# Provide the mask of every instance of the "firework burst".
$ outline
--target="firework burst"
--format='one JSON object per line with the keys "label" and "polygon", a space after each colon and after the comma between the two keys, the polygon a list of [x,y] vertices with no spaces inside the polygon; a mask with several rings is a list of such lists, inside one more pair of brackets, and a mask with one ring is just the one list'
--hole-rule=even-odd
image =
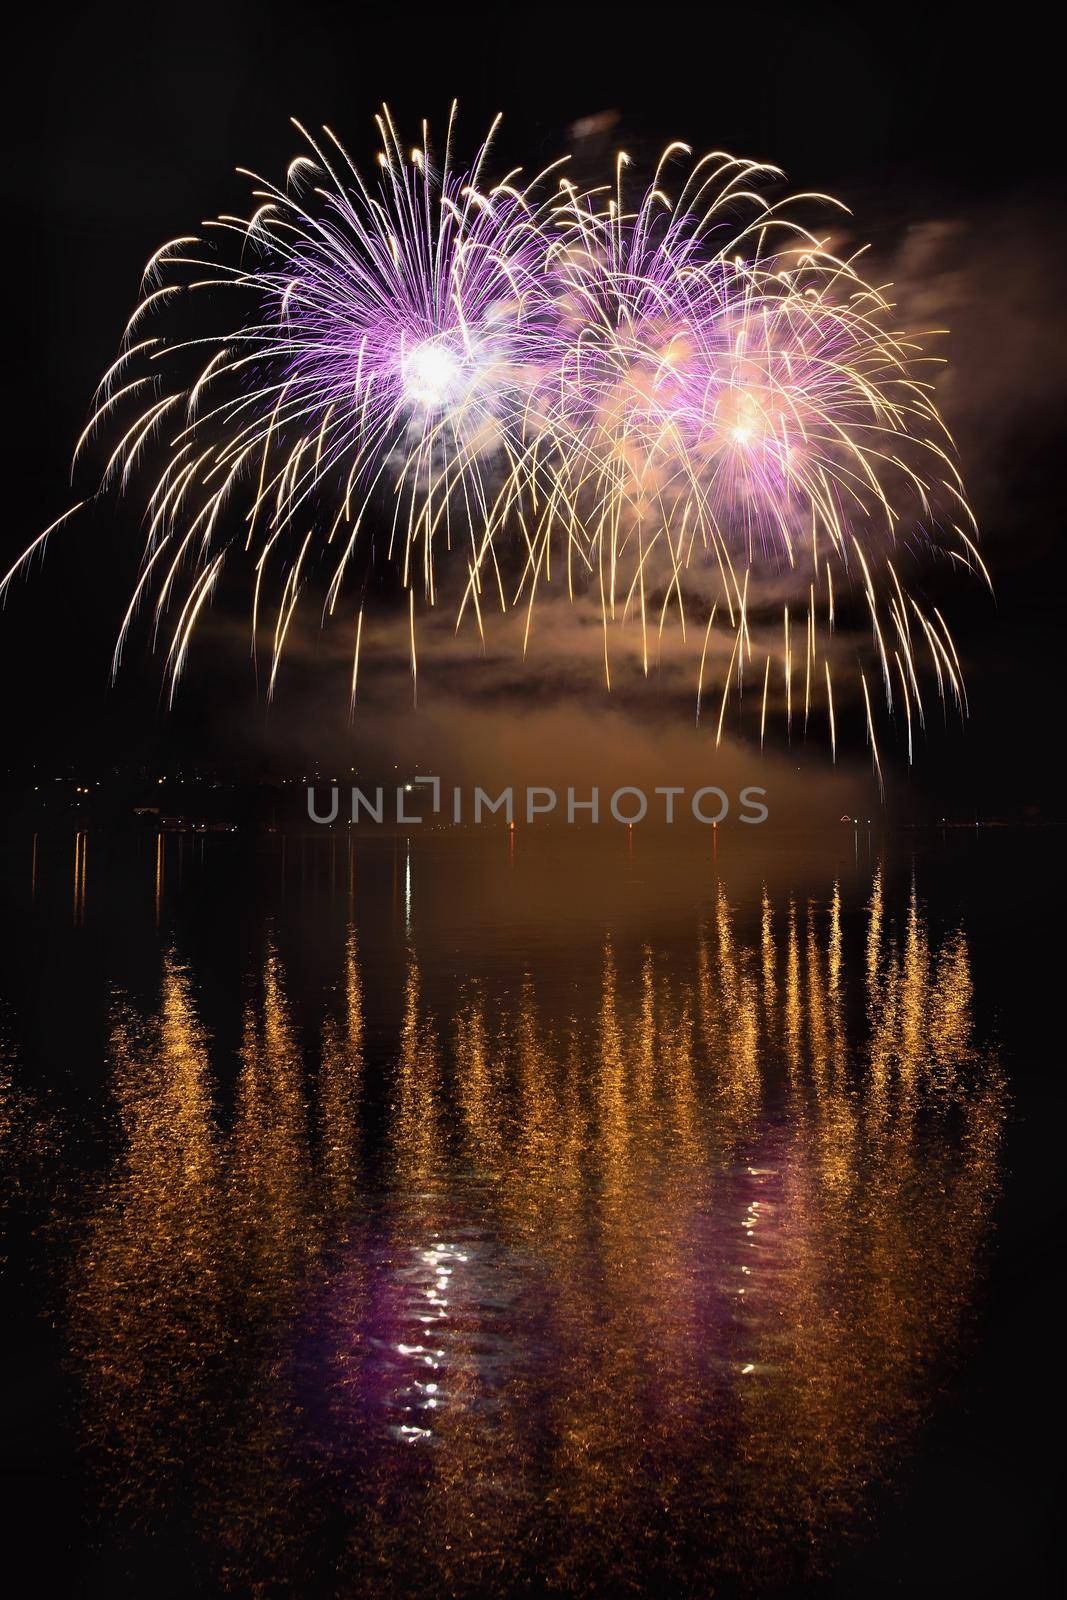
{"label": "firework burst", "polygon": [[[684,632],[688,590],[703,624],[698,705],[712,627],[728,629],[727,670],[717,696],[717,738],[732,694],[755,674],[761,743],[765,733],[772,672],[780,684],[787,725],[800,715],[806,729],[817,698],[836,754],[832,673],[825,642],[835,627],[835,595],[863,594],[887,709],[901,708],[911,757],[914,721],[924,720],[920,657],[928,658],[939,691],[965,706],[959,662],[943,618],[907,593],[898,572],[902,542],[941,550],[986,578],[950,437],[935,407],[917,339],[896,330],[891,302],[796,217],[803,208],[833,206],[827,196],[765,197],[779,172],[716,152],[694,164],[673,199],[664,184],[669,162],[690,152],[670,146],[635,208],[626,209],[623,155],[611,190],[566,196],[555,212],[551,257],[567,325],[554,404],[540,446],[555,479],[539,532],[544,559],[531,566],[530,602],[556,526],[565,524],[570,582],[575,562],[593,574],[602,600],[605,670],[610,680],[609,627],[637,619],[644,669],[649,670],[650,642],[674,611]],[[794,598],[769,627],[761,598],[769,575]],[[879,765],[870,689],[860,670],[874,764]]]}
{"label": "firework burst", "polygon": [[[836,757],[834,597],[861,597],[870,643],[857,668],[869,741],[880,776],[875,710],[879,701],[905,725],[909,753],[924,716],[924,678],[964,710],[961,664],[941,614],[908,591],[901,556],[937,549],[986,578],[952,445],[935,406],[920,341],[897,328],[892,303],[802,217],[835,207],[825,195],[778,198],[778,171],[716,152],[690,164],[687,146],[668,146],[648,186],[631,201],[623,154],[608,185],[581,191],[553,166],[526,182],[518,170],[487,181],[492,131],[465,168],[453,163],[454,107],[439,162],[424,124],[419,145],[405,151],[387,110],[377,120],[382,143],[373,180],[365,179],[330,130],[311,136],[279,187],[253,177],[255,209],[168,242],[152,258],[118,358],[105,375],[75,457],[107,429],[115,436],[100,488],[127,491],[148,461],[160,462],[146,496],[144,559],[114,656],[142,602],[154,602],[157,631],[167,621],[167,672],[172,696],[196,626],[231,553],[250,562],[253,653],[269,638],[268,693],[272,693],[296,606],[313,570],[325,574],[326,615],[356,591],[352,693],[355,700],[367,572],[380,552],[408,588],[413,672],[416,592],[434,606],[442,551],[461,573],[460,621],[470,608],[481,631],[486,589],[503,608],[524,605],[528,638],[537,594],[562,567],[570,594],[593,591],[602,615],[604,672],[610,685],[613,634],[636,623],[646,673],[669,618],[696,634],[698,716],[711,695],[720,739],[728,707],[754,679],[760,741],[780,705],[787,725],[822,718]],[[0,583],[0,592],[57,525],[52,524]]]}

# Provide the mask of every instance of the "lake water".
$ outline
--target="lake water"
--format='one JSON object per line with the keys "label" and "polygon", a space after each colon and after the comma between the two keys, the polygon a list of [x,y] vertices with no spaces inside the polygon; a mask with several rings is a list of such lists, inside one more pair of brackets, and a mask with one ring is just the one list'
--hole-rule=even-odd
{"label": "lake water", "polygon": [[4,921],[12,946],[0,980],[0,1129],[8,1172],[6,1482],[47,1513],[51,1536],[37,1558],[69,1595],[417,1596],[978,1593],[1023,1575],[1041,1589],[1044,1478],[1031,1451],[1046,1357],[1044,1251],[1061,1204],[1053,1160],[1063,1089],[1043,1033],[1060,999],[1032,899],[1051,888],[1042,838],[1009,832],[889,837],[846,827],[824,835],[589,830],[294,837],[108,836],[9,841],[2,856]]}

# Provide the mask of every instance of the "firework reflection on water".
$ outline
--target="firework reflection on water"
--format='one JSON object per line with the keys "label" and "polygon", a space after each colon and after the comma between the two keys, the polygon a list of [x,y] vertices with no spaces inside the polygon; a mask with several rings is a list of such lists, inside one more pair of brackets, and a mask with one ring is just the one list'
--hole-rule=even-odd
{"label": "firework reflection on water", "polygon": [[[410,862],[412,907],[398,906],[389,958],[360,925],[358,896],[331,885],[330,980],[324,987],[270,931],[248,985],[232,1093],[224,1089],[201,1018],[198,971],[166,937],[157,1007],[115,1002],[109,1051],[117,1151],[76,1262],[69,1310],[89,1457],[114,1526],[192,1518],[225,1586],[238,1593],[297,1578],[314,1594],[373,1570],[379,1593],[496,1594],[545,1572],[566,1591],[593,1592],[622,1565],[688,1593],[739,1572],[784,1577],[827,1562],[936,1401],[936,1373],[964,1331],[997,1186],[1004,1093],[997,1062],[972,1038],[970,956],[963,926],[929,922],[917,884],[880,866],[732,902],[724,879],[656,940],[619,925],[586,940],[571,969],[546,936],[454,979],[455,957],[441,951],[447,873],[431,852]],[[486,899],[471,923],[484,935]]]}

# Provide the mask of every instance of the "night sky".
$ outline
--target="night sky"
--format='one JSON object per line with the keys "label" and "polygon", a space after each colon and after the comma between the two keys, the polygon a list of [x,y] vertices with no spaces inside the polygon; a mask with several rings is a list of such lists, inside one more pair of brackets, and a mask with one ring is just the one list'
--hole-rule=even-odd
{"label": "night sky", "polygon": [[[502,108],[501,156],[535,166],[566,150],[576,121],[616,112],[607,144],[648,160],[671,138],[779,163],[794,187],[830,191],[851,205],[859,234],[873,240],[879,280],[894,279],[915,321],[949,326],[951,372],[938,397],[958,442],[997,590],[996,604],[971,585],[954,588],[951,618],[966,668],[973,716],[965,735],[934,733],[907,788],[920,806],[1050,819],[1066,809],[1051,785],[1060,670],[1064,561],[1061,534],[1064,309],[1058,304],[1065,236],[1055,57],[1022,16],[1010,38],[984,30],[974,9],[899,8],[861,16],[851,7],[628,13],[499,9],[485,13],[227,3],[159,8],[89,7],[63,25],[41,7],[6,62],[5,210],[8,221],[5,564],[69,503],[68,464],[96,379],[112,358],[145,261],[159,243],[222,211],[245,212],[248,187],[236,165],[277,175],[298,147],[288,117],[334,126],[358,158],[373,151],[373,110],[386,98],[402,128],[443,122],[453,95],[470,139]],[[343,686],[319,697],[314,670],[295,676],[269,715],[257,701],[245,651],[201,646],[174,714],[160,709],[160,662],[140,643],[116,689],[107,687],[107,662],[138,559],[137,506],[79,521],[52,542],[45,567],[17,585],[0,622],[0,665],[6,690],[8,763],[130,762],[170,750],[190,760],[307,758],[309,704],[325,760],[345,741]],[[496,688],[493,716],[507,718],[509,697]],[[644,713],[644,735],[655,744],[656,718]]]}

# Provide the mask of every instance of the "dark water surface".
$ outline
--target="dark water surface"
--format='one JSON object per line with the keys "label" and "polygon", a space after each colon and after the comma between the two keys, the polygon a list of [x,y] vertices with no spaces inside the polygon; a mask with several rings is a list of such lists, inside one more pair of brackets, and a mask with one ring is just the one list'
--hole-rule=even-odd
{"label": "dark water surface", "polygon": [[1057,1592],[1045,1540],[1046,1476],[1035,1453],[1047,1391],[1049,1251],[1063,1212],[1055,1164],[1064,1094],[1050,1022],[1062,1004],[1039,905],[1053,895],[1047,840],[1029,834],[720,836],[604,831],[371,838],[112,837],[9,842],[1,860],[8,956],[0,983],[0,1125],[7,1176],[6,1315],[15,1343],[3,1380],[8,1492],[44,1510],[51,1531],[37,1568],[69,1595],[407,1596],[809,1594]]}

